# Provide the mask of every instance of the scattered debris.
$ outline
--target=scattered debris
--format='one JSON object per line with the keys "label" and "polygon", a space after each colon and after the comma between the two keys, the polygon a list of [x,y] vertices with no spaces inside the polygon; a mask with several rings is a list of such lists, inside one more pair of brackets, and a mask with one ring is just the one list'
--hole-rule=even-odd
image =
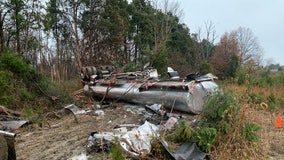
{"label": "scattered debris", "polygon": [[65,106],[64,108],[69,110],[75,114],[77,112],[81,110],[82,109],[79,109],[76,105],[72,104]]}
{"label": "scattered debris", "polygon": [[17,129],[27,123],[29,121],[24,120],[20,120],[20,113],[7,108],[1,105],[0,106],[0,151],[0,158],[3,159],[16,159],[15,142],[16,133],[11,132]]}
{"label": "scattered debris", "polygon": [[178,120],[176,117],[170,117],[167,122],[163,125],[165,128],[166,129],[170,129],[174,127]]}
{"label": "scattered debris", "polygon": [[68,159],[69,160],[88,160],[88,155],[87,157],[86,153],[81,153],[81,154]]}
{"label": "scattered debris", "polygon": [[0,130],[7,131],[11,131],[15,130],[19,128],[29,122],[26,120],[20,120],[20,116],[21,114],[17,112],[0,105]]}
{"label": "scattered debris", "polygon": [[166,112],[165,109],[164,111],[161,104],[154,104],[152,105],[145,105],[145,108],[152,111],[157,114],[163,116],[165,116]]}
{"label": "scattered debris", "polygon": [[115,135],[111,132],[100,133],[96,132],[92,132],[88,138],[87,151],[88,152],[109,152],[110,150],[111,145],[111,141],[113,140]]}
{"label": "scattered debris", "polygon": [[104,116],[104,114],[105,114],[103,110],[96,110],[95,113],[95,115],[100,116]]}
{"label": "scattered debris", "polygon": [[74,117],[76,123],[79,123],[78,118],[77,119],[76,115],[81,114],[86,114],[92,111],[89,109],[82,109],[73,104],[72,104],[65,106],[63,109],[55,111],[50,112],[45,115],[45,118],[55,118],[59,119],[66,115],[70,114],[71,113]]}
{"label": "scattered debris", "polygon": [[178,79],[176,80],[180,79],[180,77],[177,71],[174,70],[170,67],[167,68],[168,72],[168,77],[169,75],[170,79]]}
{"label": "scattered debris", "polygon": [[126,126],[130,127],[134,126],[133,130],[127,131],[126,127],[119,128],[115,128],[113,132],[102,132],[104,133],[92,132],[90,135],[88,139],[87,150],[89,152],[93,151],[98,152],[108,152],[110,151],[111,141],[113,141],[115,137],[119,137],[118,138],[123,149],[133,156],[146,155],[150,153],[151,149],[151,139],[159,134],[158,133],[157,134],[158,128],[157,126],[146,121],[143,125],[136,127],[137,125],[132,124],[122,125],[120,126]]}

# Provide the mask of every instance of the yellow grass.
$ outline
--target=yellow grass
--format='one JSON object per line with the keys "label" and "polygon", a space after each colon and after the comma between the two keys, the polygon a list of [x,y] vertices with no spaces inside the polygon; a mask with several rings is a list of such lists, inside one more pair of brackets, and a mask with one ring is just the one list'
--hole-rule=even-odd
{"label": "yellow grass", "polygon": [[[263,87],[259,87],[253,86],[249,87],[244,85],[227,84],[223,86],[224,92],[233,91],[237,99],[240,100],[240,106],[241,106],[239,118],[237,123],[250,122],[260,124],[261,128],[259,132],[260,141],[257,143],[252,145],[243,141],[233,142],[232,139],[237,139],[238,135],[235,133],[229,137],[223,137],[224,139],[216,149],[210,154],[212,159],[284,159],[284,128],[279,128],[281,129],[275,127],[276,117],[277,113],[281,115],[282,119],[284,118],[283,106],[276,106],[275,111],[269,111],[266,107],[262,107],[258,104],[245,103],[244,96],[242,96],[250,93],[261,94],[263,97],[264,104],[266,104],[267,97],[272,94],[277,98],[281,98],[284,97],[284,91],[283,93],[284,86]],[[236,127],[235,130],[239,130]]]}

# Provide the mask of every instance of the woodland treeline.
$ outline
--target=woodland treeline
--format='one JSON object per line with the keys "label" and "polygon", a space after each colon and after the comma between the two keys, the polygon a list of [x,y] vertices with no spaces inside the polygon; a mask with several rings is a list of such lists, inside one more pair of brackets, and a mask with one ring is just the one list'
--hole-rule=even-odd
{"label": "woodland treeline", "polygon": [[58,81],[62,81],[77,77],[81,67],[86,66],[97,66],[109,64],[113,65],[118,68],[123,67],[126,69],[138,69],[148,62],[162,73],[166,73],[167,66],[170,66],[177,70],[183,75],[189,72],[199,72],[201,73],[212,72],[221,78],[234,77],[238,67],[245,65],[256,66],[260,65],[260,60],[262,51],[255,36],[249,28],[241,27],[220,36],[218,43],[213,22],[206,23],[204,31],[197,33],[191,32],[190,28],[181,22],[181,16],[182,10],[177,2],[166,0],[162,1],[140,0],[133,0],[129,2],[126,0],[48,0],[44,1],[32,0],[1,0],[0,5],[0,51],[1,55],[11,50],[29,62],[38,73],[50,76],[52,80]]}

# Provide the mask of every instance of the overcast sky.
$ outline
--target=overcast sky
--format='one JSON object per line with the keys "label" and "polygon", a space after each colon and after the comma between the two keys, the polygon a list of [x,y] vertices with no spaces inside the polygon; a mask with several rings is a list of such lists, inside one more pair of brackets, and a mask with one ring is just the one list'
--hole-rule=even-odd
{"label": "overcast sky", "polygon": [[216,35],[218,36],[216,42],[219,41],[221,36],[226,32],[230,32],[240,27],[250,28],[254,34],[258,38],[259,44],[264,48],[264,65],[269,60],[270,62],[277,63],[284,65],[284,0],[178,0],[180,7],[183,11],[183,15],[181,19],[189,28],[191,33],[199,31],[198,30],[200,27],[204,33],[205,31],[205,23],[211,22],[215,25]]}

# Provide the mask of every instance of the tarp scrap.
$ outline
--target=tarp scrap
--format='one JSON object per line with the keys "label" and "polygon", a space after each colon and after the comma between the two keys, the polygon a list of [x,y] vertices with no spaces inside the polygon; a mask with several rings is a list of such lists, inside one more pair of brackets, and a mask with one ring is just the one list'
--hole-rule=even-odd
{"label": "tarp scrap", "polygon": [[125,131],[128,129],[124,128],[120,133],[120,130],[115,130],[115,132],[102,132],[104,133],[92,132],[91,134],[88,138],[88,142],[87,147],[88,152],[91,151],[101,152],[102,151],[106,152],[110,150],[110,142],[116,137],[118,137],[120,144],[124,150],[128,152],[130,155],[135,156],[146,155],[150,153],[151,149],[151,141],[153,137],[158,136],[157,132],[159,128],[155,125],[145,121],[146,122],[142,125],[138,127],[134,128],[130,131]]}
{"label": "tarp scrap", "polygon": [[131,155],[136,156],[149,154],[151,150],[151,139],[156,136],[157,136],[157,132],[159,128],[157,126],[146,121],[145,122],[145,123],[137,128],[135,128],[132,130],[123,135],[120,139],[120,143],[124,150],[128,151]]}
{"label": "tarp scrap", "polygon": [[205,160],[206,154],[207,153],[202,152],[194,142],[188,142],[183,144],[173,152],[169,149],[165,141],[161,139],[160,140],[160,141],[163,146],[172,157],[173,159],[178,160]]}

